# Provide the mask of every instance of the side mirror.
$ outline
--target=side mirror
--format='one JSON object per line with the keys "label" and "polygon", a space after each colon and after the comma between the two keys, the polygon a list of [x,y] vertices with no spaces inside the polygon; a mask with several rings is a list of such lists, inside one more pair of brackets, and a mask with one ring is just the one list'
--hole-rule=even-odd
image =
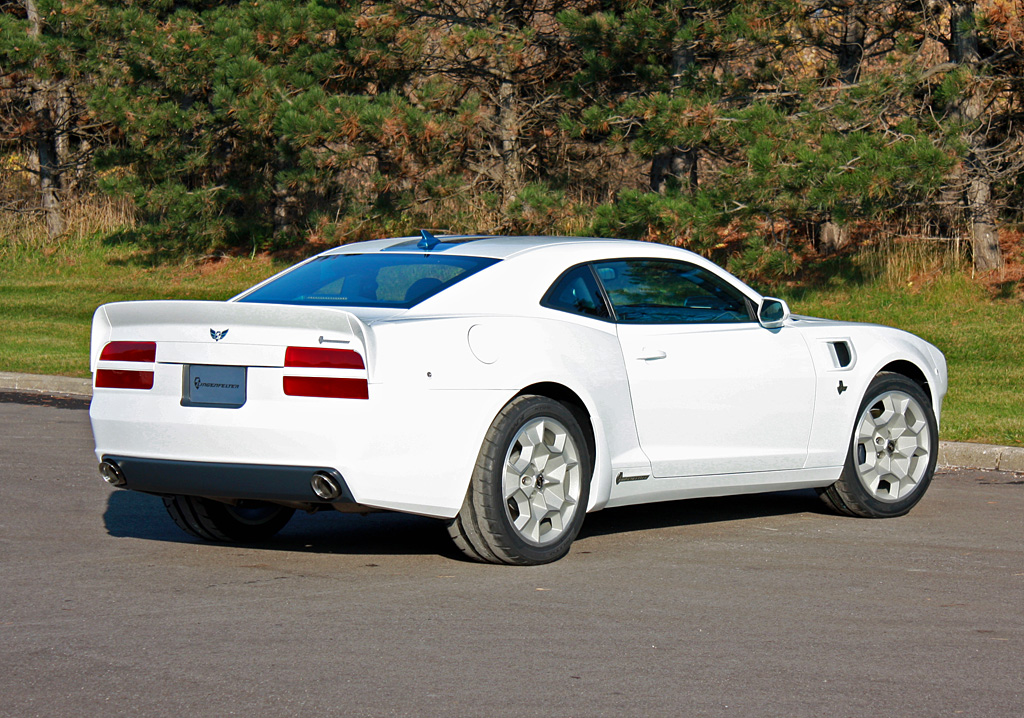
{"label": "side mirror", "polygon": [[769,297],[765,297],[760,306],[758,312],[758,320],[761,325],[766,328],[771,329],[782,327],[785,322],[790,316],[790,310],[786,302],[780,299]]}

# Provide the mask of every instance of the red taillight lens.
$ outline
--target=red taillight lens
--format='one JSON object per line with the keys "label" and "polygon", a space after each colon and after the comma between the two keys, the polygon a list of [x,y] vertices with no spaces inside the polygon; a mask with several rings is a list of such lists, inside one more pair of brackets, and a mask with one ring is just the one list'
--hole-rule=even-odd
{"label": "red taillight lens", "polygon": [[320,368],[343,369],[366,369],[362,356],[355,351],[344,349],[305,347],[287,347],[285,357],[285,367],[294,368]]}
{"label": "red taillight lens", "polygon": [[95,384],[96,388],[117,388],[149,390],[153,387],[154,379],[154,371],[133,371],[100,369],[96,371]]}
{"label": "red taillight lens", "polygon": [[136,362],[155,362],[156,342],[120,341],[115,341],[107,344],[103,349],[100,356],[100,360]]}
{"label": "red taillight lens", "polygon": [[366,379],[349,378],[303,377],[285,376],[283,380],[283,387],[285,395],[296,396],[353,399],[368,399],[368,383]]}

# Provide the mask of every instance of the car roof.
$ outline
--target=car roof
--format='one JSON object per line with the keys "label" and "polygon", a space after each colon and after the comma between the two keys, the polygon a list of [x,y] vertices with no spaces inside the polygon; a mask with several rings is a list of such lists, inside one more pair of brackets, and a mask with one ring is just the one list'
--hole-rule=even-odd
{"label": "car roof", "polygon": [[[521,313],[533,306],[562,272],[578,263],[629,258],[684,260],[713,272],[755,301],[761,297],[757,292],[709,260],[682,248],[650,241],[590,237],[434,235],[427,233],[426,247],[419,245],[425,237],[415,236],[374,240],[343,245],[324,252],[320,256],[378,253],[399,253],[422,256],[470,256],[499,260],[496,264],[426,299],[409,310],[403,311],[403,315],[464,312],[469,305],[484,313]],[[516,286],[516,292],[492,292],[494,286]]]}
{"label": "car roof", "polygon": [[507,259],[519,254],[540,249],[561,246],[581,246],[595,243],[604,246],[619,244],[625,248],[651,244],[634,240],[586,237],[533,236],[454,235],[436,235],[438,243],[429,249],[419,246],[423,240],[421,235],[365,241],[343,245],[324,252],[324,255],[383,252],[405,252],[417,254],[429,253]]}

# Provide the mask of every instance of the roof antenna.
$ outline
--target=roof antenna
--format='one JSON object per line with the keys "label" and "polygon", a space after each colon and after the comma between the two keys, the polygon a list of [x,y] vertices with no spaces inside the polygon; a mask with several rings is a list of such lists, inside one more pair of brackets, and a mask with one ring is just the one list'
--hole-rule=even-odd
{"label": "roof antenna", "polygon": [[431,250],[441,242],[436,237],[426,230],[422,229],[420,230],[421,240],[416,244],[417,248],[425,250]]}

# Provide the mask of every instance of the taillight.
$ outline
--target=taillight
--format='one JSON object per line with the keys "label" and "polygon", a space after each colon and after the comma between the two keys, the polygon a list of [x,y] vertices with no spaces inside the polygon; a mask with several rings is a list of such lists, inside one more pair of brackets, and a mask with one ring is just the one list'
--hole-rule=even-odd
{"label": "taillight", "polygon": [[113,341],[104,346],[100,356],[100,360],[136,362],[155,362],[156,348],[156,342],[122,341]]}
{"label": "taillight", "polygon": [[154,372],[149,371],[116,370],[106,369],[97,369],[95,379],[95,387],[100,388],[111,388],[140,389],[147,390],[153,388],[154,378]]}
{"label": "taillight", "polygon": [[[100,388],[113,388],[151,390],[154,383],[154,371],[111,369],[97,369],[95,376],[95,387]],[[104,345],[99,358],[103,361],[154,363],[156,358],[156,343],[139,341],[114,341]]]}
{"label": "taillight", "polygon": [[362,369],[366,369],[362,356],[354,351],[346,349],[321,348],[313,347],[287,347],[285,357],[285,367],[302,368]]}
{"label": "taillight", "polygon": [[[289,396],[295,396],[352,399],[369,399],[367,378],[308,376],[284,376],[283,381],[283,392]],[[365,364],[362,357],[358,352],[346,349],[310,347],[287,347],[285,355],[285,368],[337,369],[348,369],[365,370]]]}
{"label": "taillight", "polygon": [[351,399],[368,399],[368,384],[367,379],[323,377],[308,377],[286,376],[283,380],[284,394],[291,396],[298,396]]}

